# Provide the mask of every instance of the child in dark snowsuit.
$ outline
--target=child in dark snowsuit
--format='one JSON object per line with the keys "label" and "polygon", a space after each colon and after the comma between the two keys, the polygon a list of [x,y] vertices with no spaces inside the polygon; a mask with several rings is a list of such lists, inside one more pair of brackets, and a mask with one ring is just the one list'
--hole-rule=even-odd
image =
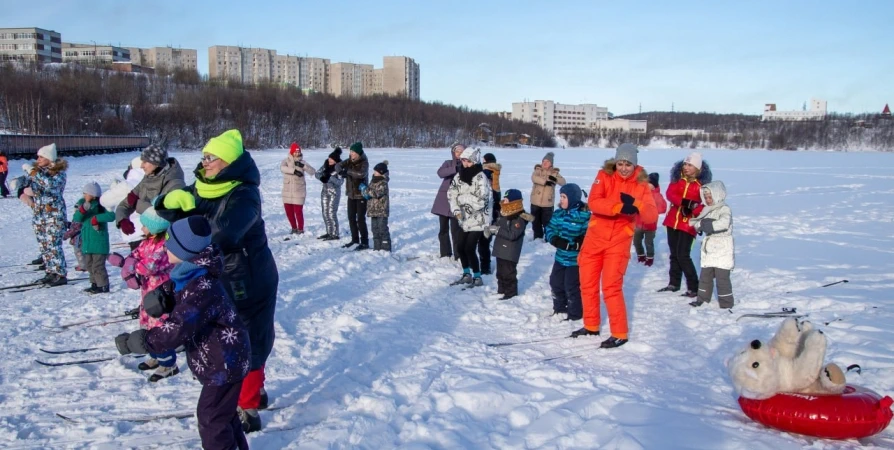
{"label": "child in dark snowsuit", "polygon": [[84,267],[90,274],[91,287],[83,290],[89,294],[109,293],[109,279],[105,264],[110,251],[108,227],[107,223],[114,222],[115,213],[107,210],[98,203],[102,192],[100,186],[93,181],[85,185],[83,191],[83,198],[76,203],[72,221],[81,223],[81,250]]}
{"label": "child in dark snowsuit", "polygon": [[251,366],[249,334],[219,278],[223,270],[223,260],[219,249],[211,243],[211,226],[205,217],[191,216],[173,223],[169,230],[166,245],[169,260],[175,265],[170,274],[171,280],[148,294],[143,300],[144,309],[150,316],[159,317],[167,312],[168,316],[163,326],[149,330],[140,330],[119,335],[114,339],[120,354],[141,353],[159,353],[185,345],[188,364],[194,375],[203,386],[197,405],[198,426],[203,449],[249,449],[237,411],[237,404],[242,383]]}
{"label": "child in dark snowsuit", "polygon": [[518,295],[517,268],[522,248],[524,235],[528,223],[533,221],[534,217],[525,212],[521,192],[516,189],[508,189],[503,199],[500,212],[501,216],[497,219],[497,223],[486,228],[489,234],[496,236],[494,243],[493,253],[497,261],[496,275],[498,283],[498,294],[505,294],[500,300],[507,300]]}
{"label": "child in dark snowsuit", "polygon": [[[501,165],[496,162],[496,157],[492,153],[488,153],[483,156],[483,172],[489,181],[491,188],[493,202],[491,226],[496,224],[499,215],[501,198],[500,179]],[[493,273],[491,269],[491,259],[492,255],[491,250],[491,237],[485,237],[483,234],[477,245],[480,262],[480,270],[482,275],[489,275]]]}
{"label": "child in dark snowsuit", "polygon": [[373,249],[378,250],[391,251],[391,241],[388,220],[390,210],[389,191],[388,184],[389,180],[388,161],[386,160],[374,166],[373,176],[369,186],[362,184],[360,186],[361,193],[368,202],[367,211],[367,216],[371,218],[371,225],[374,245]]}
{"label": "child in dark snowsuit", "polygon": [[586,203],[582,203],[582,191],[578,185],[570,183],[563,186],[560,190],[560,197],[559,208],[553,215],[544,232],[545,240],[556,248],[555,260],[550,277],[550,284],[553,300],[553,315],[567,313],[567,320],[581,320],[583,312],[582,307],[578,259],[579,251],[587,231],[590,215]]}

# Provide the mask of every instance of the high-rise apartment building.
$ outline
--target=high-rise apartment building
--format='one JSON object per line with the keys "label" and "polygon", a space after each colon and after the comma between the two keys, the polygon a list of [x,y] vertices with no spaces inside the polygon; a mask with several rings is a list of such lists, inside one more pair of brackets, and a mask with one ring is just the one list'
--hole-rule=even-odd
{"label": "high-rise apartment building", "polygon": [[164,69],[171,70],[180,69],[184,70],[197,71],[197,50],[166,47],[141,48],[129,47],[130,57],[133,64],[145,67],[150,67],[156,69]]}
{"label": "high-rise apartment building", "polygon": [[43,62],[62,62],[61,34],[57,32],[34,27],[30,28],[0,28],[0,61],[11,60]]}
{"label": "high-rise apartment building", "polygon": [[553,131],[558,134],[571,131],[575,129],[596,128],[599,121],[608,121],[608,108],[590,104],[572,105],[558,103],[551,101],[538,100],[531,102],[520,102],[512,104],[512,119],[535,123],[548,130]]}
{"label": "high-rise apartment building", "polygon": [[339,63],[333,63],[330,67],[329,92],[337,97],[343,96],[360,97],[374,94],[375,84],[375,74],[373,65],[369,64]]}
{"label": "high-rise apartment building", "polygon": [[405,96],[411,99],[419,100],[420,96],[420,74],[419,65],[411,58],[403,56],[385,56],[383,59],[383,66],[381,78],[382,93],[390,95],[401,96]]}
{"label": "high-rise apartment building", "polygon": [[214,78],[238,81],[249,84],[273,81],[274,77],[276,51],[267,49],[234,47],[235,46],[211,46],[209,50],[209,78]]}
{"label": "high-rise apartment building", "polygon": [[95,63],[110,64],[114,62],[130,62],[130,51],[126,48],[109,45],[105,45],[93,43],[86,44],[80,43],[62,43],[62,58],[63,62]]}

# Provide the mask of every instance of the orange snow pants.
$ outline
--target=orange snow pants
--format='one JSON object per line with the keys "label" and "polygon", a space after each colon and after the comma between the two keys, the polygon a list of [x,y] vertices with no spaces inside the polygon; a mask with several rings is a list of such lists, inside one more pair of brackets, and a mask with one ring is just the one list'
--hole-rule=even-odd
{"label": "orange snow pants", "polygon": [[626,307],[623,291],[623,280],[627,269],[630,256],[630,239],[625,239],[606,247],[589,249],[585,246],[581,251],[578,261],[580,269],[580,284],[582,299],[584,328],[591,331],[599,331],[601,322],[600,299],[600,285],[609,318],[611,336],[621,339],[628,339],[628,327]]}

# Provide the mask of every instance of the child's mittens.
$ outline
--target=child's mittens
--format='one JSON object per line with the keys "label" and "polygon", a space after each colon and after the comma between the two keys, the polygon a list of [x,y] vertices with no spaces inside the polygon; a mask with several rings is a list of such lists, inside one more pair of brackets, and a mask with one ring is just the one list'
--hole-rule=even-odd
{"label": "child's mittens", "polygon": [[360,183],[358,187],[361,194],[364,199],[368,200],[372,197],[369,194],[367,185],[363,183]]}
{"label": "child's mittens", "polygon": [[145,344],[147,330],[138,330],[131,333],[123,333],[118,335],[115,339],[116,347],[120,354],[125,355],[133,353],[136,354],[148,354],[149,352]]}
{"label": "child's mittens", "polygon": [[100,225],[98,221],[96,216],[95,216],[91,218],[91,224],[93,228],[97,231],[101,230],[100,229]]}
{"label": "child's mittens", "polygon": [[126,235],[131,235],[135,233],[135,227],[133,223],[127,218],[123,218],[118,224],[118,228]]}
{"label": "child's mittens", "polygon": [[173,311],[175,304],[175,298],[162,286],[149,292],[143,297],[143,308],[150,317],[158,318]]}
{"label": "child's mittens", "polygon": [[118,253],[111,253],[107,258],[107,262],[111,265],[115,267],[120,267],[118,268],[124,267],[125,257]]}
{"label": "child's mittens", "polygon": [[709,236],[715,233],[713,223],[715,219],[710,219],[706,218],[700,220],[698,225],[698,229],[702,232]]}
{"label": "child's mittens", "polygon": [[489,239],[492,236],[497,235],[499,230],[499,226],[495,225],[490,225],[492,226],[486,226],[483,231],[484,237]]}
{"label": "child's mittens", "polygon": [[126,198],[127,204],[130,208],[135,208],[137,203],[139,199],[139,197],[134,191],[130,191],[132,192],[129,192]]}
{"label": "child's mittens", "polygon": [[569,241],[565,239],[558,236],[555,236],[548,242],[552,245],[558,249],[563,250],[574,251],[578,251],[580,248],[580,244],[576,241]]}

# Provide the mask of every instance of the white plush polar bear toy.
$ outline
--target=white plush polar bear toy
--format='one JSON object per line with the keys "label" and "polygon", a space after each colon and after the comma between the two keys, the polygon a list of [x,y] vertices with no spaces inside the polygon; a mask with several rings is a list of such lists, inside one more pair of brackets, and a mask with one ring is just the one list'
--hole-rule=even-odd
{"label": "white plush polar bear toy", "polygon": [[788,318],[781,325],[776,334],[767,345],[758,340],[751,341],[750,345],[733,357],[729,364],[729,373],[736,391],[743,397],[754,399],[766,399],[778,393],[796,393],[820,395],[834,395],[843,393],[846,380],[843,372],[835,363],[823,366],[827,343],[825,335],[809,322],[799,323],[795,318]]}

